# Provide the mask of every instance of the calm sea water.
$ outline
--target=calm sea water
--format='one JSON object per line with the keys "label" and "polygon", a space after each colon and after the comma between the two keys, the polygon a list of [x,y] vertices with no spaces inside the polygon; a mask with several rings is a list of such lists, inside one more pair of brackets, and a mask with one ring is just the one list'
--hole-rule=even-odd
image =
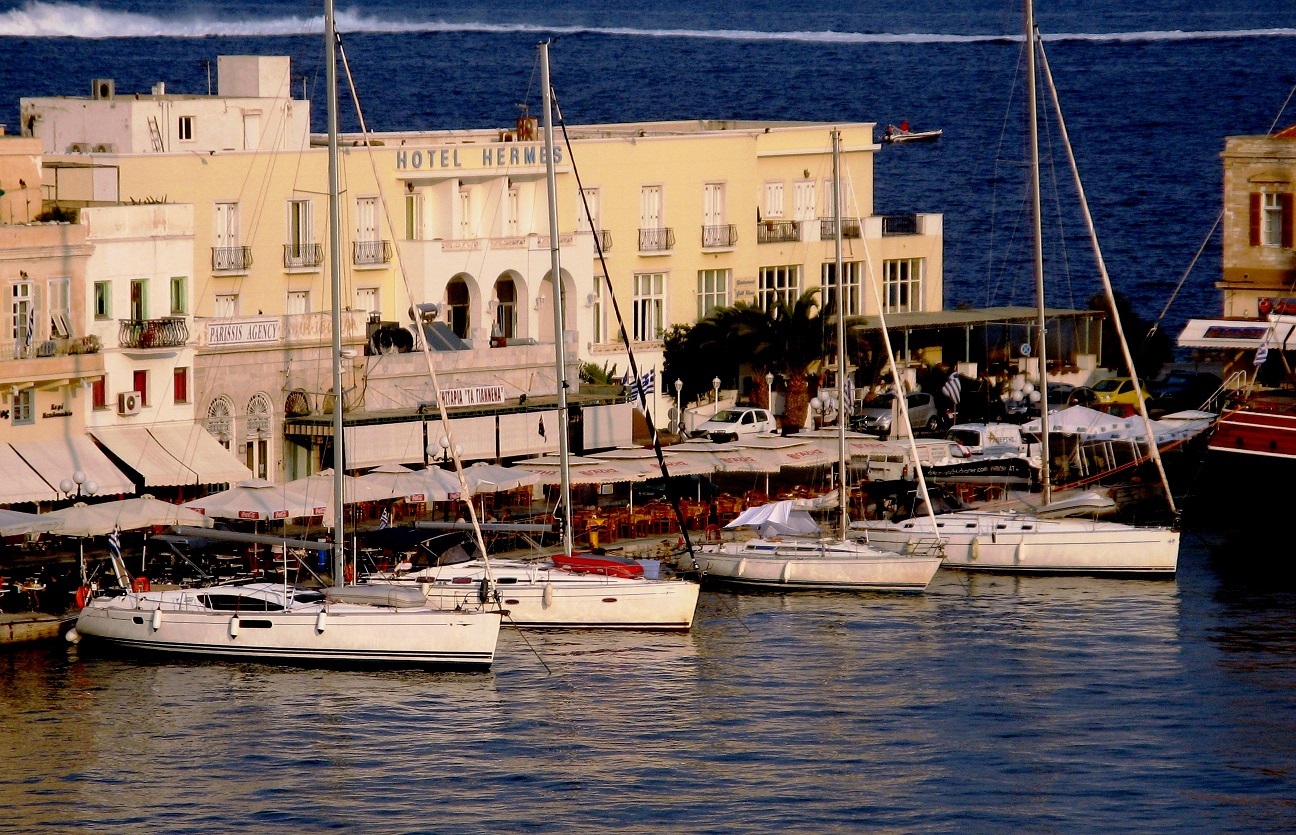
{"label": "calm sea water", "polygon": [[[1289,831],[1296,827],[1296,584],[1278,542],[1186,533],[1178,578],[1171,582],[977,577],[943,572],[925,596],[704,596],[691,634],[506,633],[488,674],[346,673],[213,663],[134,663],[55,645],[0,655],[0,831],[317,831],[864,831]],[[1017,4],[978,0],[902,3],[721,2],[461,3],[445,10],[392,0],[342,6],[342,27],[368,122],[379,129],[504,126],[535,93],[535,42],[555,32],[554,82],[569,122],[713,117],[899,122],[945,129],[938,145],[886,149],[878,156],[877,209],[946,213],[946,304],[1033,303],[1022,251]],[[1268,130],[1296,81],[1296,7],[1284,2],[1154,3],[1040,4],[1039,18],[1113,279],[1149,320],[1159,316],[1218,213],[1222,137]],[[91,78],[112,77],[124,94],[164,81],[173,92],[206,92],[207,64],[223,53],[291,54],[309,90],[319,91],[318,8],[305,3],[224,1],[184,6],[158,2],[0,3],[1,120],[15,125],[20,95],[84,94]],[[1051,256],[1054,304],[1084,306],[1098,287],[1073,210],[1061,212]],[[1219,311],[1217,246],[1186,280],[1166,315],[1166,327]]]}

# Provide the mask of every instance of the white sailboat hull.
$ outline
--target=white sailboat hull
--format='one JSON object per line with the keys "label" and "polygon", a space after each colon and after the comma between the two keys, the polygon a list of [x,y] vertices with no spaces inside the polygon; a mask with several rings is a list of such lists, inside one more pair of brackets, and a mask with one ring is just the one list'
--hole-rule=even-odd
{"label": "white sailboat hull", "polygon": [[946,567],[997,572],[1162,575],[1176,573],[1180,533],[1167,528],[1139,527],[1117,523],[1074,519],[1042,519],[1029,515],[964,512],[937,515],[935,529],[930,518],[917,518],[898,522],[855,523],[852,529],[864,531],[870,544],[900,553],[921,543],[930,545],[937,535],[943,540]]}
{"label": "white sailboat hull", "polygon": [[916,556],[885,552],[856,543],[825,541],[793,542],[761,539],[703,547],[697,563],[710,579],[720,582],[781,591],[798,590],[921,592],[928,586],[941,564],[940,556]]}
{"label": "white sailboat hull", "polygon": [[[697,583],[674,579],[631,578],[571,572],[545,563],[493,560],[490,564],[499,603],[510,623],[521,627],[672,630],[686,631],[692,626],[700,589]],[[431,607],[450,608],[466,604],[479,605],[480,582],[486,567],[478,561],[434,567],[403,577],[376,574],[368,579],[370,584],[387,582],[422,588]]]}
{"label": "white sailboat hull", "polygon": [[198,594],[217,590],[199,589],[136,593],[94,600],[81,611],[75,629],[79,637],[138,651],[259,661],[418,666],[488,667],[492,664],[501,621],[499,613],[440,611],[427,608],[392,608],[346,604],[308,604],[283,611],[235,611],[210,609],[198,603]]}

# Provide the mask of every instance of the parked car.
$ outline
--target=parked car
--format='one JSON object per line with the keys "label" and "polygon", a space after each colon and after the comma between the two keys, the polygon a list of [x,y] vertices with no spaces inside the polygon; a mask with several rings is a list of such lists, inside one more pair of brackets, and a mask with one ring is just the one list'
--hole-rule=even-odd
{"label": "parked car", "polygon": [[777,427],[774,417],[768,410],[760,408],[736,408],[722,410],[695,428],[692,433],[695,438],[705,436],[716,442],[734,441],[740,437],[775,431]]}
{"label": "parked car", "polygon": [[[893,411],[894,395],[889,393],[876,396],[870,400],[865,401],[852,417],[850,423],[852,429],[865,433],[886,436],[891,430]],[[906,400],[910,422],[917,432],[925,431],[936,434],[945,428],[945,418],[932,395],[925,392],[915,392],[907,395]]]}
{"label": "parked car", "polygon": [[1206,408],[1212,411],[1223,384],[1221,377],[1212,373],[1172,370],[1165,377],[1148,385],[1149,390],[1153,397],[1152,406],[1161,412],[1172,412],[1185,410]]}
{"label": "parked car", "polygon": [[[1095,403],[1102,406],[1125,405],[1137,409],[1138,403],[1138,393],[1131,378],[1127,377],[1113,377],[1096,381],[1091,388],[1096,396]],[[1144,390],[1143,397],[1145,401],[1151,400],[1148,391]]]}

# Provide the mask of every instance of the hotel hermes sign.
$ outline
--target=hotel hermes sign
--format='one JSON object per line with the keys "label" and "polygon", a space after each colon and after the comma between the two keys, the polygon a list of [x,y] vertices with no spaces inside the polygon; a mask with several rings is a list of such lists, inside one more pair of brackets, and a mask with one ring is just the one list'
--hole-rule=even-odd
{"label": "hotel hermes sign", "polygon": [[274,343],[281,340],[281,320],[275,317],[248,319],[219,320],[207,322],[207,345],[214,347],[238,345]]}
{"label": "hotel hermes sign", "polygon": [[[451,147],[432,147],[424,149],[402,149],[395,152],[396,168],[398,172],[403,172],[469,168],[483,169],[513,168],[521,166],[547,165],[547,154],[543,145],[526,143],[493,143],[489,145],[459,145]],[[563,150],[555,147],[554,157],[555,165],[563,162]]]}

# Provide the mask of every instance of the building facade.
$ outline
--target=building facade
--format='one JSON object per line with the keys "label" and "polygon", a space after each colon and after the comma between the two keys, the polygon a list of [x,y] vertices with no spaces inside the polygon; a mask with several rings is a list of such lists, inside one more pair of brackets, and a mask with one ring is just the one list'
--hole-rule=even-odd
{"label": "building facade", "polygon": [[1265,316],[1278,305],[1296,305],[1296,207],[1296,125],[1273,135],[1227,137],[1223,156],[1223,195],[1224,199],[1222,265],[1223,315],[1227,318]]}

